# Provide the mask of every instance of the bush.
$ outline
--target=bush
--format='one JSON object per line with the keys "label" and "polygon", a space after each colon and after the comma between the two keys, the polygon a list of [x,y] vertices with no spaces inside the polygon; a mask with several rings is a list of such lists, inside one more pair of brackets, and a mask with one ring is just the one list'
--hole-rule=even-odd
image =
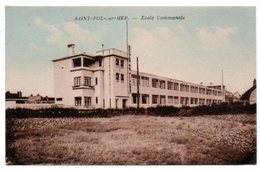
{"label": "bush", "polygon": [[163,116],[169,116],[167,117],[176,116],[189,116],[208,115],[212,115],[235,114],[252,114],[256,113],[256,104],[250,105],[244,105],[240,103],[236,103],[230,104],[224,103],[219,105],[205,106],[189,107],[185,107],[179,108],[171,106],[164,106],[150,107],[146,109],[142,108],[138,109],[137,108],[115,109],[102,109],[80,110],[72,108],[55,108],[39,109],[37,110],[21,108],[13,109],[6,109],[6,118],[26,118],[30,117],[35,118],[39,117],[44,118],[60,118],[64,117],[83,118],[94,118],[101,117],[105,118],[123,115],[140,115]]}

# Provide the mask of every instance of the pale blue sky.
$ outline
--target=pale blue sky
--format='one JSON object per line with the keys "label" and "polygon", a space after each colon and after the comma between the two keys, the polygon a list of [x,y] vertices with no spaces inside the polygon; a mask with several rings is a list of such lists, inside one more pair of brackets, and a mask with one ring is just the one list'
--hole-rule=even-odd
{"label": "pale blue sky", "polygon": [[[224,74],[224,83],[229,91],[242,93],[246,90],[251,87],[253,80],[256,76],[256,52],[255,7],[149,7],[134,7],[130,8],[118,7],[41,7],[6,7],[6,90],[15,91],[21,90],[24,95],[37,94],[53,96],[53,65],[52,60],[57,58],[66,56],[68,52],[66,45],[69,43],[75,43],[77,52],[85,52],[93,54],[100,49],[102,43],[108,48],[116,48],[124,51],[126,47],[125,40],[125,21],[74,21],[75,16],[127,16],[130,18],[129,25],[129,42],[132,47],[133,62],[137,55],[139,58],[141,71],[196,83],[204,82],[205,85],[221,83],[221,71],[223,68]],[[131,18],[140,17],[143,15],[148,16],[185,16],[185,20],[151,21],[131,20]],[[133,70],[136,64],[133,63]]]}

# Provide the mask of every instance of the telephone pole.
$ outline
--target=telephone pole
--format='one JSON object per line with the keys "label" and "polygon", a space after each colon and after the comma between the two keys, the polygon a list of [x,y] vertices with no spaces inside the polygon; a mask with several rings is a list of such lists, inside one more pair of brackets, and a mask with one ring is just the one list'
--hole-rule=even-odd
{"label": "telephone pole", "polygon": [[138,57],[137,58],[137,62],[136,60],[137,64],[137,109],[139,109],[140,105],[140,96],[139,89],[140,81],[139,70]]}

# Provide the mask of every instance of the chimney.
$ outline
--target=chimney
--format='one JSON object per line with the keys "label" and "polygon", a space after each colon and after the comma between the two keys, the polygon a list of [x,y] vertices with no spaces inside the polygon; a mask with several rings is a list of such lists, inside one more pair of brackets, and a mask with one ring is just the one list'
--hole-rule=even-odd
{"label": "chimney", "polygon": [[68,44],[67,46],[69,50],[69,56],[75,55],[75,44]]}

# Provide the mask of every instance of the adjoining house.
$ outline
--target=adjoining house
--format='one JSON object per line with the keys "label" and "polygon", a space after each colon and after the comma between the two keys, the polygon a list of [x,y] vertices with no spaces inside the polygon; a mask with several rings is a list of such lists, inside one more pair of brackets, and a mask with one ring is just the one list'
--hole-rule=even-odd
{"label": "adjoining house", "polygon": [[[209,87],[202,85],[160,76],[142,72],[140,72],[138,80],[137,72],[131,70],[131,62],[130,53],[121,51],[113,48],[109,49],[104,49],[96,52],[96,55],[92,55],[85,53],[75,54],[75,44],[69,44],[68,47],[69,51],[69,55],[65,57],[53,60],[54,66],[54,86],[55,104],[61,104],[65,107],[92,108],[115,108],[136,107],[139,95],[140,107],[148,107],[160,105],[175,106],[180,107],[184,105],[191,106],[218,104],[224,101],[223,94],[224,88],[220,89]],[[139,79],[140,84],[139,93],[137,91],[137,83]]]}
{"label": "adjoining house", "polygon": [[241,96],[241,100],[245,102],[246,103],[252,104],[256,104],[256,79],[254,79],[253,82],[253,86],[249,89]]}

